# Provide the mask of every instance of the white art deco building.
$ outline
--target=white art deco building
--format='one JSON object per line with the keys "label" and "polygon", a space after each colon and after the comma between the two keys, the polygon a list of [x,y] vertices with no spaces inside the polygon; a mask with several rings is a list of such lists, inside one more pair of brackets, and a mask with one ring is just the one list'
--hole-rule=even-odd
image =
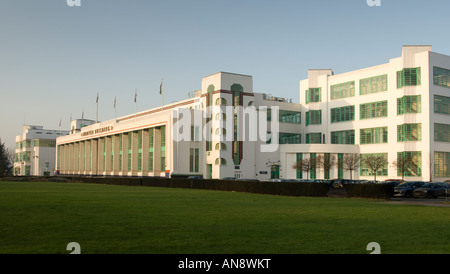
{"label": "white art deco building", "polygon": [[41,126],[25,125],[23,127],[23,131],[21,135],[16,136],[16,143],[14,167],[14,176],[49,176],[54,175],[56,160],[55,162],[56,148],[56,138],[62,136],[66,135],[70,132],[62,130],[53,130],[45,129]]}
{"label": "white art deco building", "polygon": [[[335,75],[331,69],[313,69],[308,71],[308,79],[300,80],[300,104],[292,103],[284,99],[253,92],[252,76],[221,72],[202,78],[202,87],[191,98],[157,108],[71,130],[71,134],[57,139],[57,158],[56,169],[62,174],[117,176],[164,176],[168,177],[201,175],[205,178],[222,178],[229,177],[265,180],[272,178],[298,179],[347,178],[351,176],[344,168],[343,161],[346,155],[356,153],[363,159],[372,155],[385,158],[386,162],[377,172],[377,180],[403,177],[392,163],[400,158],[412,160],[413,164],[403,174],[406,180],[424,180],[441,181],[450,178],[450,56],[431,52],[431,46],[403,46],[402,56],[381,65]],[[327,161],[336,160],[336,164],[326,170],[318,167],[306,172],[292,164],[304,159],[317,159],[321,157]],[[364,163],[351,174],[354,179],[373,179],[372,171]]]}

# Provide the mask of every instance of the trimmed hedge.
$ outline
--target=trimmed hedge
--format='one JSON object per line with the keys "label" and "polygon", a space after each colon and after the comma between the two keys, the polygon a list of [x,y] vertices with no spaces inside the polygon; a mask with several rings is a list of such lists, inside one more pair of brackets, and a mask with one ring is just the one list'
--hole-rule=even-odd
{"label": "trimmed hedge", "polygon": [[[203,189],[208,190],[241,192],[276,195],[291,196],[328,197],[333,189],[326,183],[277,182],[246,181],[232,180],[219,180],[207,179],[197,180],[182,178],[144,177],[95,177],[61,176],[53,177],[11,177],[11,181],[15,180],[63,182],[74,182],[116,185],[161,187]],[[393,197],[393,187],[389,185],[369,184],[348,184],[341,190],[346,192],[347,195],[339,195],[342,197],[354,197],[384,199],[388,199]]]}

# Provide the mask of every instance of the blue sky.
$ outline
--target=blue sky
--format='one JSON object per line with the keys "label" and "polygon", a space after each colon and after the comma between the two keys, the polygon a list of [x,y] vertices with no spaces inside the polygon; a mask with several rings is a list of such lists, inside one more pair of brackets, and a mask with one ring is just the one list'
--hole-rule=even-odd
{"label": "blue sky", "polygon": [[160,106],[159,85],[164,77],[164,103],[186,99],[189,92],[200,89],[202,77],[221,71],[253,75],[254,91],[290,98],[295,102],[299,102],[299,80],[307,78],[307,70],[311,68],[332,68],[335,74],[384,63],[401,55],[401,46],[407,44],[425,44],[433,46],[433,51],[450,55],[450,38],[448,34],[450,0],[381,0],[381,7],[368,7],[366,0],[283,0],[277,1],[253,0],[81,0],[81,7],[69,7],[65,0],[1,0],[0,8],[0,137],[10,148],[14,148],[14,137],[21,133],[23,124],[42,125],[47,128],[57,129],[62,118],[62,129],[69,129],[69,118],[80,118],[83,110],[86,118],[95,119],[96,111],[95,98],[99,92],[99,120],[108,120],[114,118],[113,100],[117,96],[117,117],[135,112],[134,94],[137,89],[137,111]]}

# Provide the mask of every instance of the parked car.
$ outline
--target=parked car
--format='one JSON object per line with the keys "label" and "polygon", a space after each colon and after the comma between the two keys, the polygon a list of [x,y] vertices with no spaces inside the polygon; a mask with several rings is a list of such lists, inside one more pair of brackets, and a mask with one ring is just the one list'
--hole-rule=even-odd
{"label": "parked car", "polygon": [[439,182],[437,183],[429,183],[425,184],[418,188],[414,190],[413,196],[416,198],[424,197],[427,198],[436,198],[439,196],[445,196],[446,194],[446,190],[450,188],[449,187],[446,183]]}
{"label": "parked car", "polygon": [[427,182],[421,181],[412,181],[410,182],[406,182],[402,183],[395,187],[394,188],[394,197],[402,197],[409,198],[413,197],[413,193],[416,188],[420,187],[426,183]]}
{"label": "parked car", "polygon": [[236,178],[234,177],[226,177],[222,178],[222,180],[236,180]]}
{"label": "parked car", "polygon": [[404,183],[404,181],[400,179],[388,179],[380,183],[383,184],[387,184],[391,185],[395,187],[401,184],[402,183]]}
{"label": "parked car", "polygon": [[198,180],[204,179],[203,178],[203,176],[188,176],[187,179]]}

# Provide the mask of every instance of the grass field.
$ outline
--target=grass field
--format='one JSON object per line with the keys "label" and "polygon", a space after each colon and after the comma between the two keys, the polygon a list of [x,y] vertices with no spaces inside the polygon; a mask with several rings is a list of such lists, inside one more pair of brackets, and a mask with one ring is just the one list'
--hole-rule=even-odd
{"label": "grass field", "polygon": [[78,242],[81,246],[81,253],[103,253],[194,254],[309,254],[336,253],[367,254],[366,246],[370,242],[379,242],[382,253],[404,254],[411,253],[450,253],[450,208],[384,204],[374,200],[358,199],[291,197],[201,190],[66,183],[30,182],[0,182],[0,253],[24,253],[67,254],[66,247],[69,242]]}

